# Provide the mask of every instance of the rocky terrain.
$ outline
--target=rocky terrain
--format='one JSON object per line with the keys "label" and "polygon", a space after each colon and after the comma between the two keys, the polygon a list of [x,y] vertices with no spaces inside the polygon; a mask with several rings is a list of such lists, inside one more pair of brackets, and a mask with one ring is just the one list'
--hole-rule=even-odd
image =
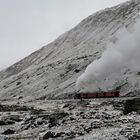
{"label": "rocky terrain", "polygon": [[116,35],[118,31],[124,28],[130,31],[132,30],[135,23],[139,20],[140,4],[140,0],[132,0],[114,7],[102,10],[86,18],[78,25],[71,30],[65,33],[51,43],[30,55],[19,62],[0,72],[0,140],[43,140],[47,139],[58,140],[124,140],[140,140],[140,106],[139,102],[140,80],[140,72],[127,70],[120,73],[122,75],[120,79],[117,83],[112,83],[112,89],[118,89],[123,97],[108,99],[82,100],[74,100],[73,97],[77,91],[76,92],[75,85],[76,79],[80,76],[91,62],[100,58],[110,42],[115,43],[118,39]]}
{"label": "rocky terrain", "polygon": [[[4,100],[18,100],[26,102],[33,100],[42,99],[53,99],[66,98],[70,94],[76,92],[75,85],[76,80],[84,71],[87,66],[93,61],[100,58],[102,54],[107,47],[108,43],[117,41],[116,33],[122,28],[126,28],[131,31],[135,23],[139,18],[140,4],[140,0],[131,0],[131,1],[121,4],[117,6],[100,11],[92,15],[85,19],[78,25],[71,30],[65,33],[58,38],[53,42],[42,48],[19,62],[4,70],[0,72],[0,98]],[[120,80],[117,84],[115,83],[112,84],[113,88],[119,87],[121,92],[121,96],[128,95],[132,95],[130,96],[138,95],[140,82],[139,71],[132,72],[128,70],[123,72]]]}
{"label": "rocky terrain", "polygon": [[123,98],[121,99],[109,99],[82,100],[58,100],[52,101],[48,100],[43,102],[38,102],[30,103],[22,105],[8,105],[8,103],[1,104],[0,107],[0,139],[7,140],[45,140],[49,139],[56,140],[94,140],[136,140],[140,140],[140,98],[134,99]]}

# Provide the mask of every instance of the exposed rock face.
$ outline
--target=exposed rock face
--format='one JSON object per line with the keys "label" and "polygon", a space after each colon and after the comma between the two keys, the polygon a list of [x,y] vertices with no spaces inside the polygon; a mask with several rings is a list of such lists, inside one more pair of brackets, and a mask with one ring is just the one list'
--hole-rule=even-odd
{"label": "exposed rock face", "polygon": [[[122,27],[126,27],[129,31],[139,17],[140,5],[140,0],[132,0],[128,2],[111,8],[100,11],[92,15],[85,19],[78,25],[71,30],[62,35],[53,42],[42,48],[19,62],[8,68],[0,72],[0,99],[6,99],[13,100],[28,101],[38,99],[55,99],[59,97],[64,98],[69,93],[75,92],[75,83],[78,76],[82,74],[88,64],[97,59],[101,56],[102,52],[106,49],[107,45],[110,41],[117,41],[115,35]],[[126,83],[121,89],[122,95],[124,92],[128,93],[132,92],[134,93],[135,85],[132,85],[131,80],[133,76],[135,79],[139,79],[139,75],[129,72],[131,73],[127,73],[126,79],[122,78]],[[120,83],[119,82],[118,87]]]}

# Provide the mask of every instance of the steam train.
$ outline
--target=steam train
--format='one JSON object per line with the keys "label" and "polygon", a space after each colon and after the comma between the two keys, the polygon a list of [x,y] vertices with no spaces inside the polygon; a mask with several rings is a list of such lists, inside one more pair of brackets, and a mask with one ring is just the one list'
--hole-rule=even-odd
{"label": "steam train", "polygon": [[87,93],[89,92],[81,93],[77,93],[75,96],[76,99],[86,99],[99,98],[106,98],[119,97],[120,93],[119,91],[110,91],[106,92],[101,92]]}

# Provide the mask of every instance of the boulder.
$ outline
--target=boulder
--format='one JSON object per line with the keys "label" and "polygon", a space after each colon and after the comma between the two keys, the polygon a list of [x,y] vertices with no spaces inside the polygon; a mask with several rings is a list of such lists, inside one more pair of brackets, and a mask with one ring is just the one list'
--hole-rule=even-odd
{"label": "boulder", "polygon": [[134,99],[126,100],[125,105],[124,103],[124,108],[123,112],[125,115],[129,113],[134,111],[135,112],[139,113],[140,115],[140,98],[136,98]]}
{"label": "boulder", "polygon": [[9,129],[6,130],[1,134],[6,135],[10,135],[15,133],[15,130]]}
{"label": "boulder", "polygon": [[49,131],[43,136],[43,140],[46,140],[50,138],[54,138],[55,134],[54,132]]}

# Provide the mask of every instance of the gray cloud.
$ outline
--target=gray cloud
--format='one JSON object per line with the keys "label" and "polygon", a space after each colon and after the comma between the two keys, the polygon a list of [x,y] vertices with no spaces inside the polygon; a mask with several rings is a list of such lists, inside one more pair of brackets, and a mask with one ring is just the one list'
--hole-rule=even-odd
{"label": "gray cloud", "polygon": [[52,41],[61,34],[66,31],[70,29],[77,24],[83,19],[98,10],[115,5],[122,2],[127,0],[0,0],[0,57],[0,70],[14,63],[34,51],[38,49],[42,46]]}

